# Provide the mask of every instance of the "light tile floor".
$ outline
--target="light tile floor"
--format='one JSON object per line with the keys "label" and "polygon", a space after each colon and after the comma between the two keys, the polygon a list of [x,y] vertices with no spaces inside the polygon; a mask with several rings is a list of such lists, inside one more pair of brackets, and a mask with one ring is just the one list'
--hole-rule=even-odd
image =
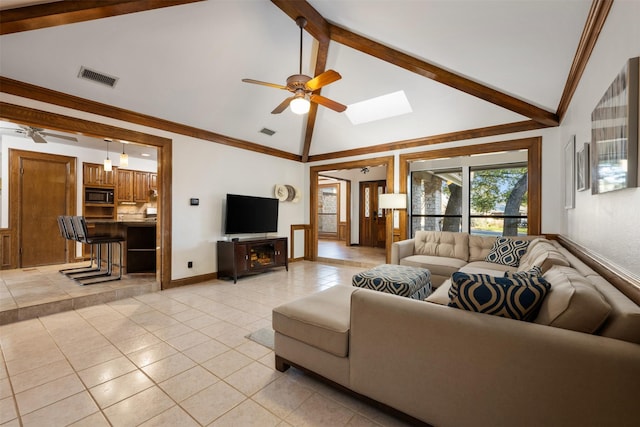
{"label": "light tile floor", "polygon": [[136,296],[0,326],[0,426],[199,426],[397,426],[405,424],[383,412],[326,385],[292,368],[283,374],[274,370],[274,355],[271,350],[245,338],[251,332],[271,325],[271,310],[276,305],[339,284],[348,284],[361,267],[304,262],[291,263],[288,272],[283,269],[240,279],[237,284],[219,280]]}

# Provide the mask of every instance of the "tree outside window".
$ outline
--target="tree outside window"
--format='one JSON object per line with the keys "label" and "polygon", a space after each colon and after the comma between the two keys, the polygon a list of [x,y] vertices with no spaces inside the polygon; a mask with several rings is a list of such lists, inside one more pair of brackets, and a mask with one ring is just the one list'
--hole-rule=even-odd
{"label": "tree outside window", "polygon": [[470,233],[475,234],[481,234],[511,236],[522,234],[527,234],[527,199],[528,175],[526,166],[503,167],[476,169],[471,169],[470,184]]}

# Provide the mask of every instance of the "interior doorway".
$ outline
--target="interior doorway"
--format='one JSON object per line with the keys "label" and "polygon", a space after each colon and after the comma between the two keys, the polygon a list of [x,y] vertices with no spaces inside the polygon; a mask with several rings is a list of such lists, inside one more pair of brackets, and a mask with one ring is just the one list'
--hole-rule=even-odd
{"label": "interior doorway", "polygon": [[[382,252],[382,256],[386,258],[389,249],[386,240],[381,245],[385,248],[374,247],[363,247],[359,240],[360,214],[359,216],[360,181],[383,181],[389,188],[393,188],[394,172],[394,156],[389,156],[310,167],[310,180],[311,184],[310,195],[310,232],[309,259],[314,260],[325,257],[319,255],[320,237],[318,200],[319,196],[320,177],[328,177],[344,180],[347,184],[345,207],[345,232],[346,238],[344,242],[338,241],[322,240],[323,244],[329,242],[333,252],[343,256],[357,250],[372,249],[376,252]],[[380,171],[380,176],[376,176],[376,171]],[[383,238],[387,235],[382,232]]]}
{"label": "interior doorway", "polygon": [[14,249],[18,268],[22,268],[64,263],[69,262],[70,244],[61,237],[57,222],[57,215],[69,215],[75,211],[75,158],[65,156],[10,149],[9,153],[10,171],[10,198],[11,216],[17,219]]}
{"label": "interior doorway", "polygon": [[[157,148],[157,215],[156,240],[158,249],[156,253],[156,280],[161,289],[167,289],[173,286],[180,286],[184,283],[172,283],[171,276],[172,242],[172,229],[171,225],[172,197],[171,191],[172,175],[172,143],[170,139],[114,126],[16,105],[3,105],[3,120],[35,127],[61,132],[66,132],[101,139],[107,137],[118,140]],[[11,235],[11,246],[17,245],[17,204],[9,204],[9,228],[2,231]],[[14,268],[18,261],[13,259],[9,268]],[[68,212],[76,212],[76,205]]]}
{"label": "interior doorway", "polygon": [[359,193],[360,197],[359,210],[359,222],[360,226],[359,241],[360,246],[385,248],[386,240],[386,219],[383,210],[378,208],[378,196],[386,192],[386,180],[378,180],[376,181],[362,181],[359,185],[360,190]]}

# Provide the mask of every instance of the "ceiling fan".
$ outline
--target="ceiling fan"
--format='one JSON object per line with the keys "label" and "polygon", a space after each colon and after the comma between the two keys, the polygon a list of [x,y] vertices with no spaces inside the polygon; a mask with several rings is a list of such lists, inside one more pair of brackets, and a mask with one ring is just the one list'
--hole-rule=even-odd
{"label": "ceiling fan", "polygon": [[46,137],[51,137],[73,141],[77,141],[77,138],[60,134],[46,132],[41,128],[20,125],[18,128],[9,127],[0,129],[5,133],[13,133],[23,135],[30,138],[37,143],[48,143]]}
{"label": "ceiling fan", "polygon": [[337,72],[333,70],[328,70],[313,78],[309,76],[302,74],[302,45],[303,29],[306,25],[307,21],[304,17],[297,17],[296,22],[300,29],[300,48],[299,73],[289,76],[286,82],[286,86],[249,79],[242,79],[243,82],[262,85],[290,91],[294,95],[286,99],[270,113],[277,114],[283,112],[289,105],[294,113],[299,114],[303,114],[307,113],[311,102],[319,104],[338,112],[342,112],[346,110],[346,106],[337,102],[317,94],[312,93],[323,87],[340,79],[341,75]]}

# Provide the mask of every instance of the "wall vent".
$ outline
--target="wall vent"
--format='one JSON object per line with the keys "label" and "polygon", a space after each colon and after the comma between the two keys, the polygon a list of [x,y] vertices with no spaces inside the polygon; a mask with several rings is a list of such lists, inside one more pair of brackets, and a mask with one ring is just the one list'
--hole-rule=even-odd
{"label": "wall vent", "polygon": [[276,133],[276,132],[270,129],[266,128],[262,128],[259,132],[265,134],[269,136],[271,136]]}
{"label": "wall vent", "polygon": [[117,82],[119,78],[115,77],[93,70],[87,68],[82,66],[79,72],[78,77],[99,83],[113,88]]}

